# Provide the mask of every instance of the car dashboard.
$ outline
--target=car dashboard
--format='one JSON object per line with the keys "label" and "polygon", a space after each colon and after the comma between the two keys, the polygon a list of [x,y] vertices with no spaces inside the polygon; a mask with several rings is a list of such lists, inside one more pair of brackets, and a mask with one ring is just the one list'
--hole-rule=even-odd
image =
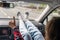
{"label": "car dashboard", "polygon": [[0,40],[10,40],[11,38],[10,37],[12,32],[11,28],[6,25],[0,25]]}
{"label": "car dashboard", "polygon": [[[9,21],[14,20],[12,19],[4,18],[0,18],[0,40],[12,40],[14,38],[10,35],[12,35],[12,30],[9,26]],[[38,24],[40,23],[33,21],[35,20],[31,21],[33,20],[29,20],[43,33],[41,34],[44,34],[44,25],[42,24]],[[16,25],[18,28],[19,23],[18,19],[16,19]],[[36,24],[35,25],[35,23],[36,23]],[[43,35],[43,36],[44,36],[45,35]]]}
{"label": "car dashboard", "polygon": [[[12,36],[12,30],[9,26],[9,22],[14,19],[4,18],[0,18],[0,40],[12,40],[13,39]],[[18,24],[18,20],[16,18],[16,27]]]}

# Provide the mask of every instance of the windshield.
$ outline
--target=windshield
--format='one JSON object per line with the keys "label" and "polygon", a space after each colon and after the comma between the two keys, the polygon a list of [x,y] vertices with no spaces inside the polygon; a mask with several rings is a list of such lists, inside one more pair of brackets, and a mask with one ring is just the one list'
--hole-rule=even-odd
{"label": "windshield", "polygon": [[6,8],[0,7],[0,18],[12,18],[12,16],[15,16],[17,19],[17,14],[19,10],[22,14],[25,14],[25,12],[29,12],[29,14],[28,18],[31,19],[37,19],[44,10],[46,8],[47,4],[40,4],[34,3],[22,2],[14,2],[15,6],[14,8]]}

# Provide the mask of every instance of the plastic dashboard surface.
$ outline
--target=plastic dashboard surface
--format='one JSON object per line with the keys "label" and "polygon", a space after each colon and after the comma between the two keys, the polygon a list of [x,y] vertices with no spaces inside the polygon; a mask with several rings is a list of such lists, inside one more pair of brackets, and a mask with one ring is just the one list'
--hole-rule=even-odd
{"label": "plastic dashboard surface", "polygon": [[[9,27],[4,27],[0,26],[0,36],[4,36],[3,35],[7,36],[11,35],[11,28]],[[5,26],[5,25],[4,24],[4,26]]]}
{"label": "plastic dashboard surface", "polygon": [[[9,25],[9,23],[11,20],[14,20],[12,18],[0,18],[0,25]],[[18,26],[19,25],[18,19],[15,19],[16,20],[16,26]],[[6,27],[6,26],[2,26],[2,27]],[[1,26],[0,26],[1,27]]]}
{"label": "plastic dashboard surface", "polygon": [[10,39],[9,36],[10,38],[12,31],[11,33],[11,28],[7,26],[9,25],[0,25],[0,40],[10,40]]}
{"label": "plastic dashboard surface", "polygon": [[[9,26],[9,22],[14,19],[11,18],[0,18],[0,40],[12,40],[14,38],[11,37],[12,33],[12,31],[10,27]],[[16,26],[20,25],[18,23],[18,19],[15,19],[16,21]]]}

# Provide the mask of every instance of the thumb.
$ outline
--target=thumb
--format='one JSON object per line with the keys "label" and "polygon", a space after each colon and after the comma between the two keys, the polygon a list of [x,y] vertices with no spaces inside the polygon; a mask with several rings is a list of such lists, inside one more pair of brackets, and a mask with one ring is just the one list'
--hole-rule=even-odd
{"label": "thumb", "polygon": [[15,16],[13,16],[14,25],[16,26]]}

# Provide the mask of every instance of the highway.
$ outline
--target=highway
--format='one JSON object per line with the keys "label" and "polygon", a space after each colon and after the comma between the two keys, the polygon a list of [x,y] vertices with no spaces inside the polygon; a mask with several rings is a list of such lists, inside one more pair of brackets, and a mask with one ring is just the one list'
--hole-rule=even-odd
{"label": "highway", "polygon": [[12,16],[15,16],[17,19],[17,13],[19,12],[23,14],[24,16],[25,14],[25,12],[29,12],[29,18],[34,19],[38,18],[38,15],[39,17],[41,12],[39,11],[41,10],[27,8],[17,6],[13,8],[4,8],[0,7],[0,18],[12,18]]}

